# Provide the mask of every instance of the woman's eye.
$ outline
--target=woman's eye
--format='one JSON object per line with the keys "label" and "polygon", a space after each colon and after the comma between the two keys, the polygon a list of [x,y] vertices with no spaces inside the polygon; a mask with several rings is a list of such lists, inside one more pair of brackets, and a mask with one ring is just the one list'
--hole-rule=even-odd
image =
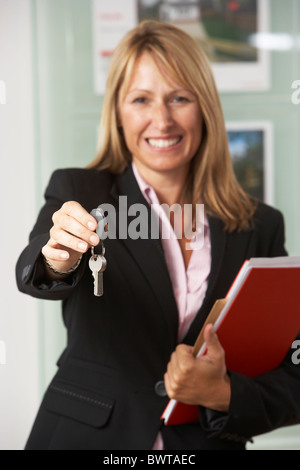
{"label": "woman's eye", "polygon": [[182,96],[177,96],[175,97],[174,97],[173,101],[178,103],[182,102],[186,102],[189,100],[186,97]]}
{"label": "woman's eye", "polygon": [[146,98],[142,97],[137,97],[139,98],[135,98],[133,101],[133,103],[135,103],[142,104],[146,102]]}

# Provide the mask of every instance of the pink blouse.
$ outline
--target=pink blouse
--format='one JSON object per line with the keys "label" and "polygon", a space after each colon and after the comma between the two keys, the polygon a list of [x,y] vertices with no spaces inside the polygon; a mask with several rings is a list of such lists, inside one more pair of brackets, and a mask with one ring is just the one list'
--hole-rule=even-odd
{"label": "pink blouse", "polygon": [[[143,195],[156,213],[159,218],[161,226],[169,236],[161,239],[167,265],[179,314],[178,343],[182,342],[192,322],[203,302],[206,293],[211,264],[211,247],[208,219],[204,216],[196,228],[193,237],[189,242],[193,251],[187,269],[186,269],[180,245],[172,227],[166,212],[160,209],[160,204],[157,196],[153,188],[148,184],[144,180],[139,173],[136,165],[132,163],[133,171],[138,184]],[[159,450],[163,449],[161,436],[159,435],[153,448],[155,450]]]}

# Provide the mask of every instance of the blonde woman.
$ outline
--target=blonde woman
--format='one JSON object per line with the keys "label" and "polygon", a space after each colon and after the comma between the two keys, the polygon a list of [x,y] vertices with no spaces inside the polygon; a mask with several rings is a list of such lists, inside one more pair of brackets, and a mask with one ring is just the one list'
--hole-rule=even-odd
{"label": "blonde woman", "polygon": [[[227,370],[225,353],[210,325],[205,331],[209,361],[191,357],[191,348],[215,300],[224,297],[245,259],[252,257],[285,256],[283,218],[279,212],[248,197],[239,186],[233,172],[221,106],[209,64],[199,45],[184,32],[170,25],[154,22],[144,22],[126,35],[116,50],[111,65],[102,113],[98,152],[95,159],[86,169],[57,170],[52,176],[45,194],[46,200],[30,237],[29,245],[20,256],[17,266],[17,282],[21,291],[39,298],[63,300],[63,318],[68,331],[68,343],[58,363],[59,369],[48,388],[26,446],[27,449],[144,449],[184,450],[189,449],[244,449],[247,441],[253,436],[299,420],[299,368],[293,367],[288,358],[277,370],[254,380]],[[89,213],[100,204],[107,209],[108,231],[104,238],[107,266],[104,276],[104,294],[100,297],[93,296],[93,279],[88,264],[91,246],[97,251],[101,245],[96,229],[97,222]],[[200,422],[179,426],[164,426],[160,417],[170,397],[199,406]],[[170,216],[162,207],[175,207]],[[169,237],[162,236],[164,229],[169,229]],[[192,208],[187,218],[184,207]],[[190,225],[190,235],[184,230]]]}

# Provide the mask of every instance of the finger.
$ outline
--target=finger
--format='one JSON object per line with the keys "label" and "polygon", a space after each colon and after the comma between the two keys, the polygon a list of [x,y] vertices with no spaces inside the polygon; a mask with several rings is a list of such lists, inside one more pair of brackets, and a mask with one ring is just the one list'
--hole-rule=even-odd
{"label": "finger", "polygon": [[53,261],[65,261],[69,259],[70,255],[68,251],[61,248],[57,248],[48,244],[42,248],[42,253],[46,259]]}
{"label": "finger", "polygon": [[190,357],[192,353],[193,347],[189,345],[183,344],[181,344],[177,346],[176,351],[178,353],[179,357]]}
{"label": "finger", "polygon": [[173,375],[181,370],[182,364],[184,364],[187,355],[190,347],[182,344],[181,344],[177,346],[175,350],[172,354],[170,358],[170,361],[168,365],[168,370],[171,375]]}
{"label": "finger", "polygon": [[193,348],[190,346],[184,344],[180,344],[176,349],[177,361],[178,366],[180,370],[183,374],[188,373],[189,373],[190,369],[193,365],[194,359],[192,352]]}
{"label": "finger", "polygon": [[91,216],[78,202],[74,201],[69,201],[65,203],[64,203],[61,209],[62,212],[70,216],[92,231],[96,230],[97,226],[97,222],[94,217]]}
{"label": "finger", "polygon": [[61,229],[54,226],[50,231],[50,240],[48,244],[53,247],[58,247],[56,246],[61,245],[66,248],[82,254],[86,252],[89,248],[89,244],[85,241]]}
{"label": "finger", "polygon": [[174,353],[172,354],[171,359],[168,365],[167,370],[169,381],[170,386],[173,391],[178,391],[181,387],[185,386],[187,380],[189,380],[190,374],[193,368],[195,360],[191,353],[192,351],[192,347],[185,345],[178,345]]}
{"label": "finger", "polygon": [[177,395],[180,389],[180,380],[176,373],[176,370],[172,370],[172,366],[168,364],[167,371],[164,376],[165,385],[166,391],[169,397],[174,399]]}
{"label": "finger", "polygon": [[169,397],[170,397],[171,393],[172,393],[171,390],[169,378],[167,371],[164,375],[164,383],[166,392]]}
{"label": "finger", "polygon": [[195,359],[190,353],[190,346],[188,349],[180,347],[178,352],[178,349],[172,354],[172,359],[168,365],[166,373],[164,377],[166,390],[169,397],[177,400],[188,399],[190,385],[193,373],[193,367]]}
{"label": "finger", "polygon": [[177,356],[176,352],[173,352],[170,358],[170,360],[167,366],[167,372],[169,379],[169,381],[175,379],[173,379],[176,374],[176,372],[178,369],[178,363]]}
{"label": "finger", "polygon": [[98,235],[94,232],[90,230],[84,225],[72,216],[63,213],[59,220],[59,227],[66,232],[85,242],[94,246],[98,245],[100,241]]}

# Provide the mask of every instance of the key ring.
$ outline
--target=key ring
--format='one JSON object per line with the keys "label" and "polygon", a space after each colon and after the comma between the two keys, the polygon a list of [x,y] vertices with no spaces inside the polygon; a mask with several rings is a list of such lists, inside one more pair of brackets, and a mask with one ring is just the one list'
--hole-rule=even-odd
{"label": "key ring", "polygon": [[[102,250],[101,252],[101,256],[104,256],[105,254],[105,249],[104,244],[102,240],[100,240],[101,250]],[[95,247],[93,246],[91,246],[91,251],[92,257],[95,257]]]}

